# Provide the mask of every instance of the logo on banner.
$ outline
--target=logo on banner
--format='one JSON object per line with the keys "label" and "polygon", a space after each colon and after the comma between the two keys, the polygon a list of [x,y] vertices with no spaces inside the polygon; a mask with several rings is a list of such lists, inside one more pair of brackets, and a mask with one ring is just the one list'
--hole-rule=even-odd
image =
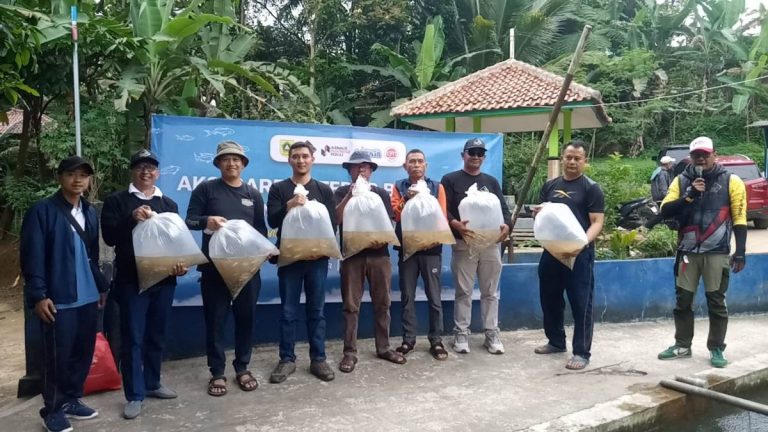
{"label": "logo on banner", "polygon": [[353,151],[366,151],[371,157],[372,161],[381,166],[398,167],[404,163],[405,155],[405,145],[399,141],[345,138],[312,136],[276,135],[270,139],[270,155],[273,160],[279,162],[287,162],[289,149],[294,142],[303,141],[310,141],[316,147],[315,163],[324,164],[339,165],[347,161]]}

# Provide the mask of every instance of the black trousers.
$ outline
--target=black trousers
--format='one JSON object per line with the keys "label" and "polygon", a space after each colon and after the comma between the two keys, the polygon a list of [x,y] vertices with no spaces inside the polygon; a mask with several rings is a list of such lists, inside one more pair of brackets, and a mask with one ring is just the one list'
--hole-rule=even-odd
{"label": "black trousers", "polygon": [[226,360],[223,340],[223,332],[230,310],[234,318],[235,346],[235,357],[233,361],[233,366],[236,373],[240,373],[246,371],[251,358],[255,308],[261,286],[260,273],[256,273],[233,301],[226,284],[215,269],[203,271],[201,279],[201,288],[206,329],[206,343],[207,361],[212,377],[223,377],[224,373]]}
{"label": "black trousers", "polygon": [[542,309],[545,334],[551,345],[566,350],[566,337],[564,327],[564,311],[565,307],[564,292],[568,297],[574,321],[573,354],[586,358],[590,358],[593,332],[594,277],[593,273],[594,259],[594,248],[589,247],[583,250],[577,257],[572,270],[568,268],[547,252],[543,251],[538,270],[540,285],[540,298]]}
{"label": "black trousers", "polygon": [[58,309],[53,324],[42,323],[45,367],[44,371],[43,394],[44,406],[40,411],[41,417],[45,417],[49,414],[61,410],[64,404],[83,397],[83,386],[89,372],[93,357],[98,321],[98,303],[94,302],[79,307],[67,309]]}

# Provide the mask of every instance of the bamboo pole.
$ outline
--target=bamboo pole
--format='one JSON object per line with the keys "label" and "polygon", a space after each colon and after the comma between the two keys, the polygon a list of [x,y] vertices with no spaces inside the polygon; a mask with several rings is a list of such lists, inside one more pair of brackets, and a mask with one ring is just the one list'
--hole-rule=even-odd
{"label": "bamboo pole", "polygon": [[558,118],[568,90],[573,79],[573,75],[578,68],[583,54],[587,39],[592,30],[592,26],[586,25],[583,30],[558,96],[549,117],[547,125],[544,131],[536,153],[532,162],[529,168],[525,182],[516,200],[516,204],[512,216],[510,231],[514,228],[519,214],[529,190],[539,162],[543,154],[547,149],[550,136],[557,123]]}

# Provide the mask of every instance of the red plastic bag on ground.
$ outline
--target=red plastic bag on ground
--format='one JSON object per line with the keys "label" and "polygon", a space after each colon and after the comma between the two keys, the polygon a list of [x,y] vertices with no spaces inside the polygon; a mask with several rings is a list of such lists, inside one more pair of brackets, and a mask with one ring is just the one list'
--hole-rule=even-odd
{"label": "red plastic bag on ground", "polygon": [[84,395],[102,391],[117,390],[121,388],[122,381],[117,369],[109,344],[102,332],[97,332],[94,353],[89,373],[84,384]]}

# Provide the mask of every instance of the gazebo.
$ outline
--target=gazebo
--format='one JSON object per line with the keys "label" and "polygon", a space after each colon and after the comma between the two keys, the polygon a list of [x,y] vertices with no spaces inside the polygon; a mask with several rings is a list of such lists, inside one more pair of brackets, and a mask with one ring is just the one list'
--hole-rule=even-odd
{"label": "gazebo", "polygon": [[[433,130],[453,132],[502,133],[542,131],[546,128],[548,118],[563,84],[564,78],[545,70],[514,59],[509,59],[469,75],[393,108],[391,112],[395,118]],[[611,119],[603,108],[600,92],[574,82],[567,93],[557,126],[550,135],[549,152],[549,178],[559,173],[559,136],[562,131],[563,142],[570,141],[572,129],[598,128],[609,124]]]}

